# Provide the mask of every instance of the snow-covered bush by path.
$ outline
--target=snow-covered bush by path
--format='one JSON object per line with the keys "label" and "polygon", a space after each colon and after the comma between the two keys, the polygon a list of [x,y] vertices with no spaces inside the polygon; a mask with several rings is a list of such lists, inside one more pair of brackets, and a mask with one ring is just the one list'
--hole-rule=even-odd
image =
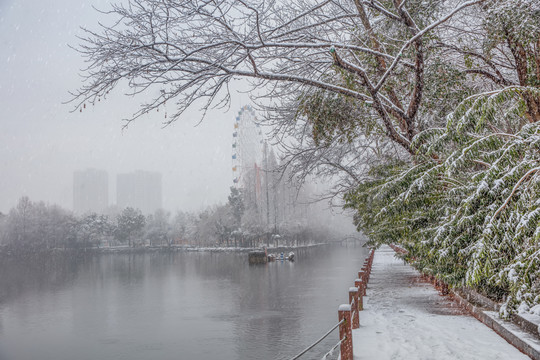
{"label": "snow-covered bush by path", "polygon": [[[540,97],[540,89],[514,86],[501,90],[474,96],[464,101],[448,119],[446,129],[436,129],[419,134],[414,141],[418,151],[415,166],[397,164],[380,170],[386,173],[377,181],[366,183],[347,196],[348,205],[358,210],[357,225],[371,237],[374,243],[399,242],[409,250],[409,259],[422,269],[453,285],[466,285],[475,287],[490,296],[506,303],[502,310],[503,315],[531,309],[540,303],[540,123],[528,123],[523,116],[523,103],[527,97]],[[498,130],[504,126],[516,128],[515,132]]]}

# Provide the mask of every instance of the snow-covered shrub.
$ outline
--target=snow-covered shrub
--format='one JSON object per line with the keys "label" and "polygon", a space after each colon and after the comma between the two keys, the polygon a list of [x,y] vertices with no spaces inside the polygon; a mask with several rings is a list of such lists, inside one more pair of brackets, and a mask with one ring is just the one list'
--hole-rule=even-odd
{"label": "snow-covered shrub", "polygon": [[524,115],[526,98],[540,98],[540,90],[536,88],[515,86],[467,98],[448,118],[447,128],[425,131],[416,137],[415,142],[418,152],[414,165],[394,164],[379,170],[378,180],[364,184],[347,196],[348,206],[357,209],[357,226],[371,236],[373,243],[399,242],[410,251],[408,257],[418,268],[425,269],[452,285],[468,284],[498,300],[506,299],[504,314],[531,309],[540,303],[540,147],[540,124],[527,122]]}

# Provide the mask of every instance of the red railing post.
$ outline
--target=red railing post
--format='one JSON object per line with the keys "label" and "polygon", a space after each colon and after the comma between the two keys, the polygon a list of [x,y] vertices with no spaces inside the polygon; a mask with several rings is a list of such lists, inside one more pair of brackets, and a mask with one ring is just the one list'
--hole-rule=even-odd
{"label": "red railing post", "polygon": [[[366,278],[369,278],[369,268],[366,262],[362,267],[361,269],[365,274]],[[367,279],[366,280],[367,282]]]}
{"label": "red railing post", "polygon": [[338,316],[339,322],[344,321],[340,324],[339,329],[339,335],[341,343],[340,348],[341,356],[341,360],[353,360],[353,349],[352,338],[351,315],[351,306],[348,304],[343,304],[339,306],[338,312]]}
{"label": "red railing post", "polygon": [[350,287],[349,290],[349,304],[351,305],[352,319],[352,328],[355,329],[359,328],[360,324],[359,317],[359,310],[360,312],[359,303],[359,289],[356,287]]}
{"label": "red railing post", "polygon": [[363,281],[361,278],[357,278],[359,279],[355,279],[354,285],[357,289],[358,287],[359,301],[359,307],[360,311],[363,310],[363,296],[365,296],[365,289]]}
{"label": "red railing post", "polygon": [[[367,295],[366,294],[366,289],[367,285],[365,273],[364,271],[360,271],[358,274],[358,278],[355,281],[355,286],[359,287],[360,294],[363,296]],[[360,280],[360,286],[359,286],[356,284],[357,280]]]}
{"label": "red railing post", "polygon": [[362,268],[358,273],[358,278],[363,279],[361,280],[365,282],[366,275],[364,269]]}

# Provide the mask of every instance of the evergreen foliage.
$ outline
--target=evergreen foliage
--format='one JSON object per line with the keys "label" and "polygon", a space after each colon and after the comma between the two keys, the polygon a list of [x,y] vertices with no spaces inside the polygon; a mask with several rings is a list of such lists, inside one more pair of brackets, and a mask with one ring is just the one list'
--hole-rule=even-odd
{"label": "evergreen foliage", "polygon": [[[540,307],[540,28],[540,6],[535,0],[494,0],[483,2],[479,8],[466,15],[471,22],[479,25],[477,33],[456,26],[455,41],[440,40],[440,46],[448,52],[432,47],[427,65],[425,94],[428,99],[420,110],[419,131],[410,143],[413,153],[411,161],[391,159],[372,166],[360,185],[345,196],[346,207],[356,210],[355,222],[358,228],[369,236],[373,245],[397,242],[408,250],[407,259],[424,272],[431,274],[454,286],[468,285],[502,303],[501,314],[507,317],[518,310],[536,312]],[[450,57],[453,51],[461,56]]]}
{"label": "evergreen foliage", "polygon": [[540,303],[540,124],[527,122],[525,115],[527,98],[540,98],[540,88],[513,86],[499,90],[475,95],[462,102],[448,118],[446,128],[426,130],[415,137],[413,144],[417,150],[414,165],[403,163],[389,163],[382,167],[372,169],[373,181],[366,182],[346,196],[347,206],[357,210],[356,225],[370,237],[373,244],[400,242],[409,252],[408,259],[421,269],[438,277],[452,285],[466,284],[479,289],[491,297],[506,301],[502,311],[505,316],[518,309],[526,310]]}

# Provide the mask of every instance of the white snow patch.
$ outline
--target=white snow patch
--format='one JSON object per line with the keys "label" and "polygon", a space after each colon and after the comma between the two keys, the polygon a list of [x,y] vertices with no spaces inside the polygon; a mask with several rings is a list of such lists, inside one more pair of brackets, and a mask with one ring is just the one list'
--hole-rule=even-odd
{"label": "white snow patch", "polygon": [[534,306],[529,310],[531,314],[533,314],[539,316],[540,316],[540,305],[536,305]]}
{"label": "white snow patch", "polygon": [[513,268],[511,268],[508,273],[508,279],[514,283],[516,283],[519,279],[519,277],[515,269]]}
{"label": "white snow patch", "polygon": [[501,325],[507,330],[524,341],[526,343],[533,348],[538,351],[540,351],[540,341],[532,335],[518,327],[518,326],[508,321],[506,321],[500,318],[498,312],[487,311],[483,312],[491,318],[491,319],[495,321]]}
{"label": "white snow patch", "polygon": [[517,312],[521,314],[524,313],[528,313],[530,309],[530,307],[524,302],[522,302],[519,306],[517,310]]}
{"label": "white snow patch", "polygon": [[[481,359],[499,360],[529,359],[525,355],[509,344],[492,330],[471,316],[457,314],[447,310],[451,303],[434,289],[431,284],[412,281],[418,276],[418,272],[394,257],[394,252],[386,246],[376,251],[371,278],[367,290],[368,297],[364,298],[364,310],[360,314],[360,328],[353,330],[353,347],[355,360],[370,359],[384,360],[389,359]],[[439,305],[446,302],[447,307]]]}

